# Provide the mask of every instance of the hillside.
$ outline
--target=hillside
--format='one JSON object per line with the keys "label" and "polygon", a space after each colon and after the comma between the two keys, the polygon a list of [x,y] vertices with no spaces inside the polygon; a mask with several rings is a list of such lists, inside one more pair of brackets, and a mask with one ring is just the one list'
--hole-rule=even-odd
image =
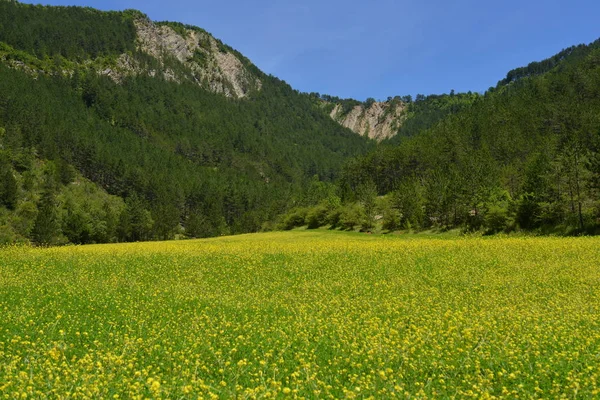
{"label": "hillside", "polygon": [[417,95],[414,101],[411,95],[390,97],[385,101],[377,101],[371,98],[363,102],[353,99],[341,99],[337,97],[315,93],[310,94],[314,101],[329,113],[330,117],[341,125],[362,136],[368,137],[379,142],[389,141],[398,142],[404,138],[416,135],[421,131],[428,129],[447,116],[455,114],[471,105],[479,95],[475,93],[461,93],[455,94],[453,90],[451,94],[433,95]]}
{"label": "hillside", "polygon": [[600,40],[588,45],[574,46],[549,59],[509,72],[506,78],[482,96],[473,96],[469,105],[440,119],[402,140],[393,140],[379,147],[373,152],[348,163],[341,182],[351,200],[358,188],[373,185],[375,192],[389,200],[387,213],[391,226],[419,228],[439,227],[444,229],[458,227],[469,230],[483,229],[490,233],[518,229],[562,233],[596,233],[600,227],[600,96]]}
{"label": "hillside", "polygon": [[139,11],[103,12],[89,8],[31,6],[12,1],[0,1],[0,243],[27,242],[50,244],[153,240],[180,237],[206,237],[304,225],[372,229],[376,220],[383,229],[460,229],[492,233],[517,230],[560,233],[597,233],[600,228],[600,138],[600,60],[600,41],[568,48],[548,59],[515,69],[485,94],[467,93],[389,97],[386,101],[342,99],[316,93],[302,94],[277,78],[263,73],[249,59],[200,28],[173,22],[154,22]]}
{"label": "hillside", "polygon": [[[293,205],[304,203],[308,182],[316,177],[326,185],[335,180],[346,158],[368,152],[373,143],[336,124],[308,95],[301,94],[279,79],[262,73],[245,57],[200,28],[167,22],[155,23],[138,11],[102,12],[90,8],[33,6],[11,1],[0,1],[0,147],[3,174],[8,177],[0,194],[5,201],[0,213],[1,241],[30,240],[47,243],[100,241],[100,235],[80,233],[96,230],[91,222],[97,219],[90,210],[88,195],[84,191],[67,204],[59,199],[81,178],[96,185],[94,189],[120,199],[126,209],[106,207],[118,218],[106,240],[138,240],[179,236],[200,237],[260,230],[262,224]],[[66,215],[79,215],[77,234],[68,235]],[[43,206],[53,210],[47,222],[39,218]],[[34,234],[41,230],[47,232],[41,236]]]}

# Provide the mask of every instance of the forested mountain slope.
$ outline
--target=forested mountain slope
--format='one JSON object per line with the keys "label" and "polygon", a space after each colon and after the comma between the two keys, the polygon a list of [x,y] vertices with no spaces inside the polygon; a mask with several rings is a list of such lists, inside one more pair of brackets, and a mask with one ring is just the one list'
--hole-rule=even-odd
{"label": "forested mountain slope", "polygon": [[363,102],[353,99],[341,99],[337,97],[315,93],[310,94],[311,98],[328,112],[332,119],[360,135],[374,139],[379,142],[389,141],[395,143],[429,128],[447,116],[455,114],[471,105],[479,95],[471,92],[455,94],[453,90],[450,94],[432,95],[427,96],[419,94],[414,98],[410,95],[390,97],[384,101],[380,101],[370,98]]}
{"label": "forested mountain slope", "polygon": [[354,160],[346,166],[342,185],[351,193],[363,186],[373,185],[378,194],[389,194],[393,211],[390,215],[397,220],[397,225],[408,227],[463,227],[494,232],[518,228],[530,230],[561,232],[596,232],[600,224],[600,41],[591,44],[572,47],[549,59],[509,72],[506,78],[483,95],[475,97],[473,103],[457,113],[453,113],[412,137],[382,146],[368,155]]}
{"label": "forested mountain slope", "polygon": [[[335,180],[345,159],[367,152],[374,144],[335,123],[309,96],[296,92],[284,82],[262,73],[251,62],[201,29],[174,23],[154,23],[138,11],[102,12],[88,8],[31,6],[12,1],[0,1],[0,172],[4,178],[0,190],[0,241],[31,240],[41,243],[106,241],[169,238],[177,234],[199,237],[259,230],[264,222],[305,199],[307,182],[317,176],[326,183]],[[88,187],[65,199],[75,185]]]}
{"label": "forested mountain slope", "polygon": [[566,233],[597,232],[600,225],[600,42],[571,47],[548,59],[512,71],[485,94],[467,93],[394,97],[380,103],[371,98],[364,102],[324,95],[300,93],[282,81],[261,72],[247,58],[200,28],[169,22],[154,23],[139,11],[101,12],[90,8],[35,6],[0,0],[0,243],[31,241],[42,244],[106,242],[210,236],[257,231],[283,214],[283,227],[324,225],[371,228],[377,218],[387,229],[440,227],[497,232],[517,229]]}
{"label": "forested mountain slope", "polygon": [[[430,128],[447,116],[455,114],[469,107],[478,97],[479,93],[456,93],[452,90],[450,94],[430,95],[426,96],[419,94],[414,98],[410,95],[390,97],[384,101],[380,101],[370,98],[363,102],[353,99],[343,99],[333,96],[311,93],[311,97],[320,103],[330,114],[335,121],[361,135],[375,139],[380,142],[388,140],[392,143],[397,143],[422,131]],[[588,54],[591,49],[599,47],[600,43],[597,41],[589,45],[579,45],[570,47],[547,59],[510,71],[504,79],[499,82],[497,86],[504,86],[524,78],[536,76],[548,72],[559,65],[578,62]]]}

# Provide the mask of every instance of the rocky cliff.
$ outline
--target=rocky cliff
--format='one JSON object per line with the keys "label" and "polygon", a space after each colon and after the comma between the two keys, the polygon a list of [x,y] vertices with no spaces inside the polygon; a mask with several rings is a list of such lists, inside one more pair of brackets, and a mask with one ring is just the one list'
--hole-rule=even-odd
{"label": "rocky cliff", "polygon": [[404,119],[405,104],[399,101],[393,100],[383,102],[376,102],[357,105],[352,108],[349,112],[345,112],[344,107],[340,104],[336,104],[330,114],[333,119],[342,125],[363,136],[380,141],[391,138],[396,135]]}
{"label": "rocky cliff", "polygon": [[250,90],[262,88],[260,79],[252,74],[234,52],[227,48],[208,33],[198,28],[178,26],[177,32],[173,27],[166,24],[156,24],[146,18],[138,18],[135,22],[137,33],[139,49],[160,61],[164,68],[165,76],[178,79],[177,75],[167,67],[165,60],[169,58],[177,60],[191,70],[193,79],[200,85],[214,92],[223,94],[229,97],[244,98]]}

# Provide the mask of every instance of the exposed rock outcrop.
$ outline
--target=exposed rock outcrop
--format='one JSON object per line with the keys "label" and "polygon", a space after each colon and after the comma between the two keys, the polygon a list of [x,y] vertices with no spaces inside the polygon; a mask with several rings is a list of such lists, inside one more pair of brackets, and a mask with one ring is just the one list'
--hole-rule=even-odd
{"label": "exposed rock outcrop", "polygon": [[[233,53],[225,50],[211,35],[203,31],[185,28],[183,36],[168,25],[158,25],[147,19],[139,19],[135,21],[140,49],[159,60],[164,65],[167,58],[174,58],[192,71],[192,79],[202,86],[217,93],[221,93],[229,97],[244,98],[251,89],[260,90],[262,84],[259,78],[252,75],[237,56]],[[173,71],[166,71],[173,79],[178,80]],[[129,65],[129,71],[135,71],[137,67]]]}
{"label": "exposed rock outcrop", "polygon": [[344,113],[343,107],[338,103],[331,112],[330,116],[342,125],[363,136],[367,136],[372,139],[379,141],[390,138],[396,135],[404,119],[405,104],[398,101],[389,101],[385,102],[375,102],[370,105],[361,104],[354,107],[349,113]]}

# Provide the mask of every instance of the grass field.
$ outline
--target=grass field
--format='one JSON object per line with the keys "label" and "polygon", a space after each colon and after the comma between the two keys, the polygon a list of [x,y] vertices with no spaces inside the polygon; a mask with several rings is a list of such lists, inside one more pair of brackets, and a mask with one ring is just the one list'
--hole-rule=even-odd
{"label": "grass field", "polygon": [[391,398],[490,398],[591,398],[600,396],[600,238],[405,238],[322,232],[290,232],[252,235],[196,241],[72,247],[45,249],[11,248],[0,250],[0,398]]}

